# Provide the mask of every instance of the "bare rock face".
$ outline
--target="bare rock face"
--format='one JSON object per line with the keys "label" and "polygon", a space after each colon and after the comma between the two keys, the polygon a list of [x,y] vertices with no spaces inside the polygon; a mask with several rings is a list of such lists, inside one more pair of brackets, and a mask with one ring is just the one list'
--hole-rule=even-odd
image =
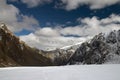
{"label": "bare rock face", "polygon": [[7,66],[47,66],[51,65],[50,66],[54,64],[52,63],[51,59],[48,58],[42,55],[39,50],[32,48],[27,45],[22,41],[18,40],[20,39],[14,35],[13,34],[13,33],[8,30],[5,24],[1,24],[0,29],[0,66],[4,66],[2,67]]}
{"label": "bare rock face", "polygon": [[[120,36],[120,30],[118,31],[112,31],[109,35],[105,36],[104,34],[100,33],[100,34],[95,36],[90,42],[86,42],[82,43],[80,47],[76,50],[74,54],[71,58],[69,62],[69,64],[101,64],[109,62],[110,64],[110,60],[112,63],[111,59],[112,61],[114,57],[118,56],[120,56]],[[119,58],[119,60],[118,57],[116,58],[118,59],[115,63],[120,63],[120,57]]]}

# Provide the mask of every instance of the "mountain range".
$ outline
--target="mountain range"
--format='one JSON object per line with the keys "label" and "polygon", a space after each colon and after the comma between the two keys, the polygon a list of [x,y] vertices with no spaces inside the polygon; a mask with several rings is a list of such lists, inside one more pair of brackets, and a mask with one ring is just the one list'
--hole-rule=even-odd
{"label": "mountain range", "polygon": [[119,64],[120,62],[120,30],[116,31],[112,31],[107,35],[101,33],[92,38],[91,40],[83,42],[83,43],[72,45],[74,46],[69,46],[59,49],[49,51],[45,51],[37,49],[38,48],[33,48],[29,46],[24,42],[19,39],[19,37],[16,37],[10,30],[9,31],[7,27],[3,22],[0,27],[0,67],[17,66],[55,66],[66,65],[83,64],[104,64],[115,63]]}

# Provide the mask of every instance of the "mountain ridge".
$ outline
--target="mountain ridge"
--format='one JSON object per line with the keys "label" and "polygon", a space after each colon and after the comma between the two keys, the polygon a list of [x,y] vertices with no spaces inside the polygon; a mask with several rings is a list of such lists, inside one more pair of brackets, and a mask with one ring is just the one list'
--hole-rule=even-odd
{"label": "mountain ridge", "polygon": [[111,33],[107,35],[106,35],[102,33],[99,34],[94,37],[90,40],[85,42],[69,46],[50,51],[46,51],[40,50],[36,48],[32,48],[28,46],[25,42],[22,41],[11,32],[3,22],[0,27],[0,67],[17,66],[55,66],[66,65],[83,64],[97,64],[112,63],[116,63],[120,64],[120,30],[116,31],[109,32]]}
{"label": "mountain ridge", "polygon": [[0,55],[0,66],[42,66],[53,65],[50,59],[38,53],[40,52],[36,50],[38,49],[36,49],[32,48],[27,45],[17,37],[11,32],[8,30],[6,25],[2,23],[0,29],[0,53],[1,57]]}
{"label": "mountain ridge", "polygon": [[66,50],[62,49],[58,49],[50,51],[46,51],[40,50],[36,48],[33,48],[29,46],[23,41],[18,38],[20,37],[16,37],[10,30],[9,31],[7,27],[3,22],[0,27],[0,61],[1,59],[0,64],[0,66],[6,67],[9,66],[53,66],[66,65],[68,61],[73,54],[75,50],[74,51],[70,48]]}

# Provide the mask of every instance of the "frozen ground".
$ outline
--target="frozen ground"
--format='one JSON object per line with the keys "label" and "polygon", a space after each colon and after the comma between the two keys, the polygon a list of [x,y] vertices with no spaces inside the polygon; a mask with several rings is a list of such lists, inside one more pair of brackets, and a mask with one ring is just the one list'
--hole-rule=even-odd
{"label": "frozen ground", "polygon": [[53,67],[22,67],[6,68],[1,68],[0,71],[0,80],[120,80],[120,65],[78,65],[74,66],[69,66]]}

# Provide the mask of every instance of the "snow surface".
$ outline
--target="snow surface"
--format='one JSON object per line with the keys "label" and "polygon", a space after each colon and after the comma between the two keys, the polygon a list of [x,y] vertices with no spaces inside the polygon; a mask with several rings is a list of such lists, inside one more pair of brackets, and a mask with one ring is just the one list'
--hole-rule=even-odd
{"label": "snow surface", "polygon": [[69,66],[53,67],[21,67],[5,68],[1,68],[0,71],[0,80],[120,80],[120,65],[78,65],[74,66]]}

